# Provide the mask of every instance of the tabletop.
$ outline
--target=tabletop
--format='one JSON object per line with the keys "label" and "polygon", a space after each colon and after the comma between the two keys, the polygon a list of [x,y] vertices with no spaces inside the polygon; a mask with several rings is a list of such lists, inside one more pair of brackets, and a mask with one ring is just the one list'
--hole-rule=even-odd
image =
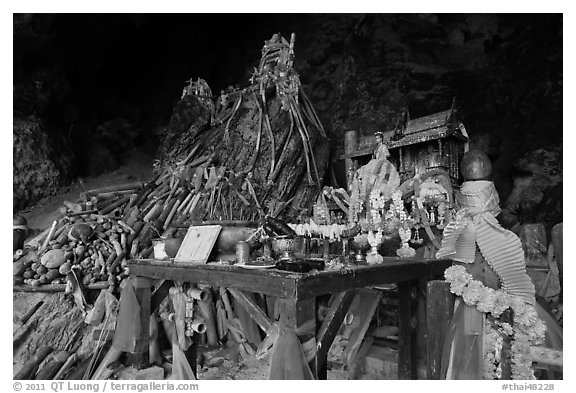
{"label": "tabletop", "polygon": [[236,265],[221,264],[216,262],[210,262],[206,264],[193,264],[175,263],[170,260],[141,259],[128,261],[130,274],[157,279],[164,279],[233,288],[285,298],[302,299],[343,291],[349,289],[373,286],[382,284],[429,278],[442,274],[446,268],[450,266],[453,261],[436,259],[415,259],[385,258],[382,263],[375,265],[350,265],[340,270],[329,270],[300,273],[284,271],[272,268],[268,269],[249,269]]}

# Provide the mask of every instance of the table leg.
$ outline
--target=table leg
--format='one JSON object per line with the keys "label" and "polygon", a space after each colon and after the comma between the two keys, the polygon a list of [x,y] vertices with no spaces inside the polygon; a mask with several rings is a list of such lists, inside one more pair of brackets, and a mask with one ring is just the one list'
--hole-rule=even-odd
{"label": "table leg", "polygon": [[[280,302],[280,321],[286,326],[291,328],[296,331],[301,343],[305,343],[312,339],[316,338],[317,313],[316,306],[316,298],[311,298],[300,300],[292,299],[282,299]],[[316,379],[318,377],[315,358],[309,363],[312,373]]]}
{"label": "table leg", "polygon": [[173,281],[169,280],[162,280],[162,282],[156,285],[155,291],[151,294],[151,312],[157,311],[164,298],[169,295],[169,290],[173,285]]}
{"label": "table leg", "polygon": [[149,359],[149,345],[150,339],[149,335],[150,329],[149,331],[151,308],[151,292],[152,280],[148,278],[138,277],[133,277],[132,282],[140,308],[140,321],[139,321],[141,328],[140,337],[137,338],[135,351],[132,356],[132,365],[138,370],[146,368],[150,366]]}
{"label": "table leg", "polygon": [[322,324],[319,328],[317,334],[318,349],[315,361],[318,379],[327,379],[327,358],[328,352],[347,312],[356,292],[355,290],[348,290],[335,295],[330,307]]}
{"label": "table leg", "polygon": [[398,369],[398,379],[417,379],[416,350],[416,335],[418,323],[416,313],[417,308],[418,280],[411,280],[398,283],[399,295],[399,319],[398,323],[399,331]]}
{"label": "table leg", "polygon": [[236,301],[249,315],[252,319],[263,331],[267,333],[270,329],[273,323],[272,321],[256,303],[253,297],[239,290],[231,288],[228,288],[228,290],[232,295]]}
{"label": "table leg", "polygon": [[274,321],[277,319],[274,314],[275,306],[277,298],[273,296],[267,295],[263,295],[265,296],[266,308],[266,313],[269,318]]}

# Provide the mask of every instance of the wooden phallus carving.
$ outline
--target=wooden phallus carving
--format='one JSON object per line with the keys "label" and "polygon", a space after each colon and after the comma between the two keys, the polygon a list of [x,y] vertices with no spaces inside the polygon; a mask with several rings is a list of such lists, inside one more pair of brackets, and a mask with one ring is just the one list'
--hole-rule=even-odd
{"label": "wooden phallus carving", "polygon": [[[299,75],[293,70],[294,48],[294,36],[290,42],[276,35],[263,46],[261,63],[250,80],[250,85],[243,89],[229,89],[213,99],[209,88],[204,81],[192,82],[187,87],[168,124],[159,150],[156,173],[179,174],[180,180],[197,184],[192,191],[204,194],[192,209],[188,209],[193,220],[254,220],[267,214],[295,216],[309,208],[320,190],[329,152],[326,135],[314,110],[299,82]],[[202,170],[193,173],[185,169],[193,164]]]}

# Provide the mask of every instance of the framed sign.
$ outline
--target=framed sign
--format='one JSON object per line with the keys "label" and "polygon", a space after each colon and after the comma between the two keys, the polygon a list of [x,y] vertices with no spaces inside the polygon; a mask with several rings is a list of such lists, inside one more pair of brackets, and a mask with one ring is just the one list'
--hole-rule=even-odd
{"label": "framed sign", "polygon": [[189,228],[180,248],[177,253],[174,259],[174,263],[199,264],[206,264],[213,248],[222,228],[222,225],[209,225],[205,226],[193,226]]}

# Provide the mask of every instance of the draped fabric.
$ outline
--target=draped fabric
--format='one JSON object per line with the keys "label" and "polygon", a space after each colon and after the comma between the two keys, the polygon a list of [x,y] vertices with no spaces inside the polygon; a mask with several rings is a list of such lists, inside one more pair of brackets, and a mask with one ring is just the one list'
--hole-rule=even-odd
{"label": "draped fabric", "polygon": [[[484,371],[483,356],[485,349],[483,345],[484,321],[485,316],[475,308],[467,305],[458,297],[455,304],[453,317],[450,322],[444,344],[441,368],[442,379],[453,380],[479,380],[484,378]],[[563,331],[554,318],[540,303],[536,301],[535,308],[539,317],[546,323],[546,334],[544,346],[550,349],[563,350]],[[539,365],[538,368],[545,370],[549,379],[561,379],[562,373],[562,367],[546,365]]]}
{"label": "draped fabric", "polygon": [[400,178],[398,173],[396,169],[393,164],[386,160],[385,160],[380,169],[380,173],[377,175],[375,186],[379,186],[378,190],[385,199],[389,199],[392,195],[398,188],[400,184]]}
{"label": "draped fabric", "polygon": [[172,342],[173,368],[172,373],[173,379],[180,380],[197,380],[183,350],[180,347],[177,342]]}
{"label": "draped fabric", "polygon": [[489,181],[475,181],[463,183],[457,199],[460,209],[455,218],[445,227],[441,246],[437,254],[437,258],[447,258],[466,263],[474,263],[476,245],[489,265],[494,270],[501,280],[501,289],[514,296],[518,297],[531,305],[535,304],[535,288],[529,276],[527,275],[523,249],[519,238],[513,233],[503,228],[495,218],[500,212],[498,195],[493,183]]}
{"label": "draped fabric", "polygon": [[[362,179],[364,190],[358,190],[362,196],[364,194],[367,199],[372,192],[382,196],[385,200],[390,199],[392,195],[400,186],[400,177],[394,165],[383,157],[370,160],[372,161],[358,169],[358,177]],[[359,184],[356,186],[361,188]]]}
{"label": "draped fabric", "polygon": [[281,327],[279,335],[274,345],[271,363],[270,375],[269,379],[274,380],[310,380],[314,379],[313,375],[307,361],[304,350],[297,335],[293,330]]}
{"label": "draped fabric", "polygon": [[[315,320],[310,320],[295,329],[287,326],[281,321],[274,325],[270,330],[266,338],[262,343],[257,352],[259,358],[263,357],[271,345],[273,346],[269,379],[274,380],[310,380],[315,378],[309,366],[309,364],[316,355],[316,340],[314,336],[315,326]],[[297,335],[313,336],[309,341],[301,343]]]}
{"label": "draped fabric", "polygon": [[454,314],[451,320],[445,342],[442,359],[441,372],[443,379],[452,380],[479,380],[483,379],[483,358],[484,354],[483,343],[484,314],[480,312],[474,307],[469,306],[459,299],[457,299],[455,305]]}
{"label": "draped fabric", "polygon": [[130,280],[126,280],[126,283],[121,293],[119,305],[119,310],[117,320],[117,324],[113,341],[113,347],[126,352],[135,352],[136,348],[136,343],[141,334],[140,317],[140,305],[134,288]]}
{"label": "draped fabric", "polygon": [[[546,329],[545,340],[543,346],[547,348],[563,351],[563,329],[551,313],[544,307],[541,304],[542,299],[538,299],[535,308],[538,314],[538,317],[546,324]],[[547,371],[547,379],[562,379],[563,372],[563,368],[559,366],[547,365],[539,365],[536,367]]]}

